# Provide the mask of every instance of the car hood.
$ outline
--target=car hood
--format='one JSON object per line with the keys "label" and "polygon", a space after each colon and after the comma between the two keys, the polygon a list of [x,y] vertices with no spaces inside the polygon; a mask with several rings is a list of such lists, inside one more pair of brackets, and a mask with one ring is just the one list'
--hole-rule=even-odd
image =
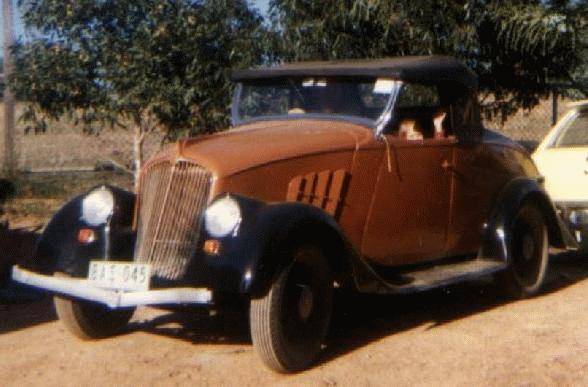
{"label": "car hood", "polygon": [[368,142],[373,136],[371,129],[357,124],[337,121],[305,120],[266,121],[240,126],[235,129],[211,135],[207,135],[179,141],[177,145],[177,157],[193,161],[207,168],[217,177],[224,177],[273,162],[302,157],[307,155],[341,151],[356,150],[364,143]]}

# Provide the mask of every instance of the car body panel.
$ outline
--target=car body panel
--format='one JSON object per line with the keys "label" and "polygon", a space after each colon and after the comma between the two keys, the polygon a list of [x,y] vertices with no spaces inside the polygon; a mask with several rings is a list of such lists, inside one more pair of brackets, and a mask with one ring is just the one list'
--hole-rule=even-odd
{"label": "car body panel", "polygon": [[370,141],[373,136],[371,130],[362,126],[341,121],[311,120],[301,119],[258,122],[245,125],[229,131],[180,141],[178,145],[177,156],[189,159],[209,168],[217,178],[221,178],[245,171],[250,168],[258,168],[264,165],[279,161],[299,158],[308,155],[347,151],[353,151],[366,141]]}
{"label": "car body panel", "polygon": [[[215,179],[212,198],[227,192],[271,203],[293,200],[317,206],[333,216],[349,240],[366,260],[383,265],[399,265],[443,258],[454,255],[475,254],[479,246],[482,227],[500,190],[513,178],[527,175],[537,179],[539,175],[525,150],[513,142],[499,135],[491,134],[478,141],[462,141],[454,138],[413,141],[387,134],[385,140],[374,136],[369,129],[337,121],[309,120],[303,122],[310,127],[305,133],[311,133],[323,148],[320,152],[306,152],[309,148],[308,142],[294,141],[296,128],[290,121],[264,122],[268,129],[260,128],[261,123],[235,130],[247,138],[262,138],[268,141],[285,133],[289,150],[280,156],[276,149],[284,145],[280,140],[254,154],[249,154],[254,144],[233,145],[231,150],[248,149],[243,158],[249,162],[239,169],[231,165],[241,157],[236,153],[229,159],[217,149],[215,158],[211,152],[224,144],[225,134],[209,136],[210,148],[206,149],[206,141],[185,143],[183,151],[173,156],[212,166],[225,165],[215,169],[220,176]],[[346,187],[340,187],[335,198],[328,198],[321,194],[321,176],[327,176],[323,189],[332,183],[332,175],[340,170],[348,176]],[[330,199],[343,201],[337,213],[328,211],[326,204]],[[301,181],[306,181],[300,195],[291,195],[293,184],[300,188]],[[345,133],[337,144],[329,141],[339,135],[341,130]],[[327,141],[330,150],[324,149],[323,141]],[[315,132],[312,125],[318,126]]]}
{"label": "car body panel", "polygon": [[444,256],[451,192],[451,172],[443,169],[443,162],[451,160],[455,139],[411,141],[388,136],[390,151],[390,170],[387,165],[387,157],[382,158],[371,207],[365,227],[361,248],[361,253],[379,264],[396,265],[433,259]]}
{"label": "car body panel", "polygon": [[545,181],[545,185],[553,200],[557,202],[577,202],[587,200],[588,184],[588,147],[575,147],[566,149],[557,149],[551,148],[545,150],[539,154],[536,154],[534,158],[542,173],[546,177]]}

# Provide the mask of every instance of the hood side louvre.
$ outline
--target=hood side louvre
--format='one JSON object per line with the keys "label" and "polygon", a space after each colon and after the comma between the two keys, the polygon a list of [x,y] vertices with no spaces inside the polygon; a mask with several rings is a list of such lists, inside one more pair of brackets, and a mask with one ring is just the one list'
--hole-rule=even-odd
{"label": "hood side louvre", "polygon": [[350,178],[349,172],[343,169],[333,171],[324,171],[317,173],[312,173],[301,176],[296,176],[289,182],[286,197],[286,201],[296,201],[309,204],[324,210],[337,220],[340,216],[344,206],[344,202]]}

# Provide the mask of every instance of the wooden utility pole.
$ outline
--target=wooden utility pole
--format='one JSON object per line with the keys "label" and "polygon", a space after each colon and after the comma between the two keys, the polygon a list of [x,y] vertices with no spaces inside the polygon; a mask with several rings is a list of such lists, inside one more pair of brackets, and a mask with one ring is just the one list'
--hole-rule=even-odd
{"label": "wooden utility pole", "polygon": [[[1,166],[4,171],[9,175],[13,175],[15,171],[14,143],[15,123],[15,102],[13,94],[8,87],[4,87],[4,128],[0,128],[3,131],[2,136],[3,143],[2,152],[3,162]],[[5,86],[13,67],[12,55],[10,49],[14,42],[12,0],[3,0],[3,32],[4,36],[3,57],[3,69]]]}
{"label": "wooden utility pole", "polygon": [[552,92],[552,126],[553,126],[557,123],[558,117],[558,96],[559,98],[558,92],[555,88]]}

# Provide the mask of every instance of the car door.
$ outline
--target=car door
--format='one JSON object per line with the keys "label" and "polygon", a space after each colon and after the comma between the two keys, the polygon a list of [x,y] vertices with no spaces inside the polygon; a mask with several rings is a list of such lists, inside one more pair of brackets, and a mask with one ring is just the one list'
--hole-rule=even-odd
{"label": "car door", "polygon": [[564,119],[555,129],[555,134],[539,147],[533,157],[541,174],[545,177],[545,186],[553,201],[588,201],[588,110],[574,112]]}
{"label": "car door", "polygon": [[426,139],[415,142],[386,134],[387,153],[383,158],[374,192],[372,205],[368,217],[362,243],[362,253],[371,260],[383,265],[400,265],[435,259],[446,255],[444,251],[449,213],[451,174],[446,168],[452,159],[452,155],[455,139]]}
{"label": "car door", "polygon": [[382,138],[384,145],[384,156],[381,163],[362,242],[362,253],[373,261],[386,266],[408,264],[445,257],[446,236],[450,204],[451,173],[448,167],[452,161],[455,138],[439,132],[433,123],[442,102],[437,85],[404,83],[394,106],[394,119],[389,128],[389,133]]}

